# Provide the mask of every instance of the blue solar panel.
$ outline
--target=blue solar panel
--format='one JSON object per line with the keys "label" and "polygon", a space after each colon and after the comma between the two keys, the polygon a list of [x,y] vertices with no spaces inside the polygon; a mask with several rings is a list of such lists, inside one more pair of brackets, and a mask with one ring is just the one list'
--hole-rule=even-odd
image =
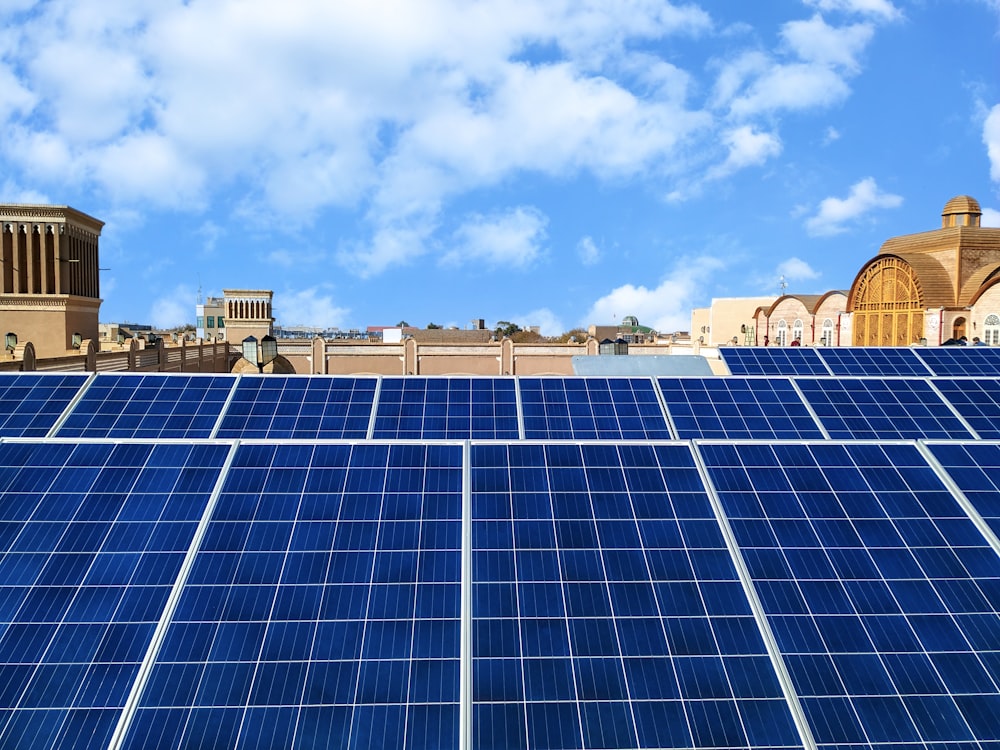
{"label": "blue solar panel", "polygon": [[937,388],[981,438],[991,439],[1000,438],[1000,379],[990,378],[942,378],[932,381]]}
{"label": "blue solar panel", "polygon": [[0,747],[106,747],[144,656],[229,448],[224,445],[74,444],[59,443],[0,443],[0,651]]}
{"label": "blue solar panel", "polygon": [[928,443],[929,448],[935,456],[995,534],[1000,535],[1000,444],[983,442],[969,443],[951,442],[953,443]]}
{"label": "blue solar panel", "polygon": [[524,420],[525,437],[529,439],[667,439],[671,437],[662,408],[659,403],[652,380],[645,378],[589,378],[520,378],[519,382]]}
{"label": "blue solar panel", "polygon": [[73,374],[69,375],[25,373],[0,374],[0,437],[45,437],[89,376]]}
{"label": "blue solar panel", "polygon": [[517,439],[519,435],[515,386],[515,381],[510,378],[382,378],[373,433],[374,439]]}
{"label": "blue solar panel", "polygon": [[848,378],[826,379],[799,378],[795,381],[832,439],[915,439],[968,438],[972,435],[926,380],[906,379]]}
{"label": "blue solar panel", "polygon": [[236,379],[231,376],[219,375],[149,374],[98,374],[56,433],[59,438],[83,437],[88,438],[140,439],[161,438],[209,438]]}
{"label": "blue solar panel", "polygon": [[818,746],[823,747],[992,747],[1000,736],[1000,693],[997,670],[1000,653],[1000,560],[912,444],[828,444],[810,445],[701,445],[703,455]]}
{"label": "blue solar panel", "polygon": [[1000,376],[1000,348],[986,347],[963,347],[949,346],[947,347],[922,347],[916,350],[917,355],[926,362],[934,374],[941,376],[980,376],[995,377]]}
{"label": "blue solar panel", "polygon": [[679,439],[717,438],[740,439],[822,439],[824,435],[790,381],[786,379],[744,378],[735,376],[724,378],[660,378],[658,382],[669,413]]}
{"label": "blue solar panel", "polygon": [[353,748],[458,747],[462,473],[462,448],[456,445],[330,444],[240,445],[123,746],[127,748],[234,747],[348,747]]}
{"label": "blue solar panel", "polygon": [[244,376],[240,378],[216,436],[220,438],[265,439],[323,439],[364,438],[368,432],[377,380],[373,378],[279,376],[270,375],[262,377]]}
{"label": "blue solar panel", "polygon": [[720,347],[719,352],[732,375],[830,375],[829,371],[815,349],[799,347],[755,347]]}
{"label": "blue solar panel", "polygon": [[825,347],[817,351],[826,363],[833,375],[874,376],[928,376],[933,373],[912,350],[907,348],[871,347]]}
{"label": "blue solar panel", "polygon": [[473,747],[481,749],[802,746],[689,449],[682,445],[511,445],[472,445],[473,559]]}

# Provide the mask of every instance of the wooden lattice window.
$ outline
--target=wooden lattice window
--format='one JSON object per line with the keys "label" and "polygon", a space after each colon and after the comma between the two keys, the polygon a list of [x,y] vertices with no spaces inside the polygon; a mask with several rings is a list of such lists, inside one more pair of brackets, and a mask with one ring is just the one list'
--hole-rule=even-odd
{"label": "wooden lattice window", "polygon": [[923,337],[924,306],[919,281],[911,266],[899,258],[888,257],[877,260],[870,264],[858,281],[853,297],[854,325],[854,344],[874,346],[906,346],[918,341]]}

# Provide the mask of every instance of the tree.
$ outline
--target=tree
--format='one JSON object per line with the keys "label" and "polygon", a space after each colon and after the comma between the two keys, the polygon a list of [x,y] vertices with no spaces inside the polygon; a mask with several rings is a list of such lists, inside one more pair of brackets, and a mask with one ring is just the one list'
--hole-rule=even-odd
{"label": "tree", "polygon": [[432,322],[427,324],[427,330],[433,330],[440,329],[443,327],[442,326]]}
{"label": "tree", "polygon": [[500,339],[504,337],[510,337],[523,330],[516,323],[512,323],[508,321],[498,321],[495,328],[495,334],[497,339]]}
{"label": "tree", "polygon": [[572,337],[576,343],[585,343],[590,333],[581,328],[575,328],[562,334],[555,340],[560,343],[568,343]]}
{"label": "tree", "polygon": [[402,320],[396,324],[396,327],[403,328],[411,327],[407,324],[409,323],[404,320]]}

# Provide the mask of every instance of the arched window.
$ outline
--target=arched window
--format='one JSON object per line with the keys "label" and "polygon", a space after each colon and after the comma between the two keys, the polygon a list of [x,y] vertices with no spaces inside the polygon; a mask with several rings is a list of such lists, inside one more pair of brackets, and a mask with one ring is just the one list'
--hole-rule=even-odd
{"label": "arched window", "polygon": [[834,327],[834,323],[832,319],[828,318],[823,321],[822,328],[821,342],[823,346],[833,346]]}
{"label": "arched window", "polygon": [[989,345],[1000,345],[1000,317],[996,314],[990,314],[985,317],[983,327],[984,331],[983,342]]}
{"label": "arched window", "polygon": [[803,321],[800,319],[796,319],[793,324],[792,331],[792,339],[799,341],[800,344],[804,343],[804,330]]}
{"label": "arched window", "polygon": [[788,326],[787,321],[782,320],[777,323],[776,341],[775,343],[780,346],[786,346],[788,343]]}
{"label": "arched window", "polygon": [[890,256],[880,258],[870,263],[858,279],[849,297],[849,312],[853,312],[853,344],[859,346],[907,346],[923,337],[923,329],[925,313],[921,287],[915,271],[902,259]]}

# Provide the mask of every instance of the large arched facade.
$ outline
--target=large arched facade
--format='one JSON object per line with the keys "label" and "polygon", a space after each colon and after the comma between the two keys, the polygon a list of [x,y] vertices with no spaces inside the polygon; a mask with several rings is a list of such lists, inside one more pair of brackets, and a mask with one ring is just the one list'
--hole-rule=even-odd
{"label": "large arched facade", "polygon": [[853,343],[857,346],[907,346],[924,338],[925,307],[919,278],[911,265],[899,257],[887,255],[875,259],[862,269],[853,286],[847,308],[853,312]]}

